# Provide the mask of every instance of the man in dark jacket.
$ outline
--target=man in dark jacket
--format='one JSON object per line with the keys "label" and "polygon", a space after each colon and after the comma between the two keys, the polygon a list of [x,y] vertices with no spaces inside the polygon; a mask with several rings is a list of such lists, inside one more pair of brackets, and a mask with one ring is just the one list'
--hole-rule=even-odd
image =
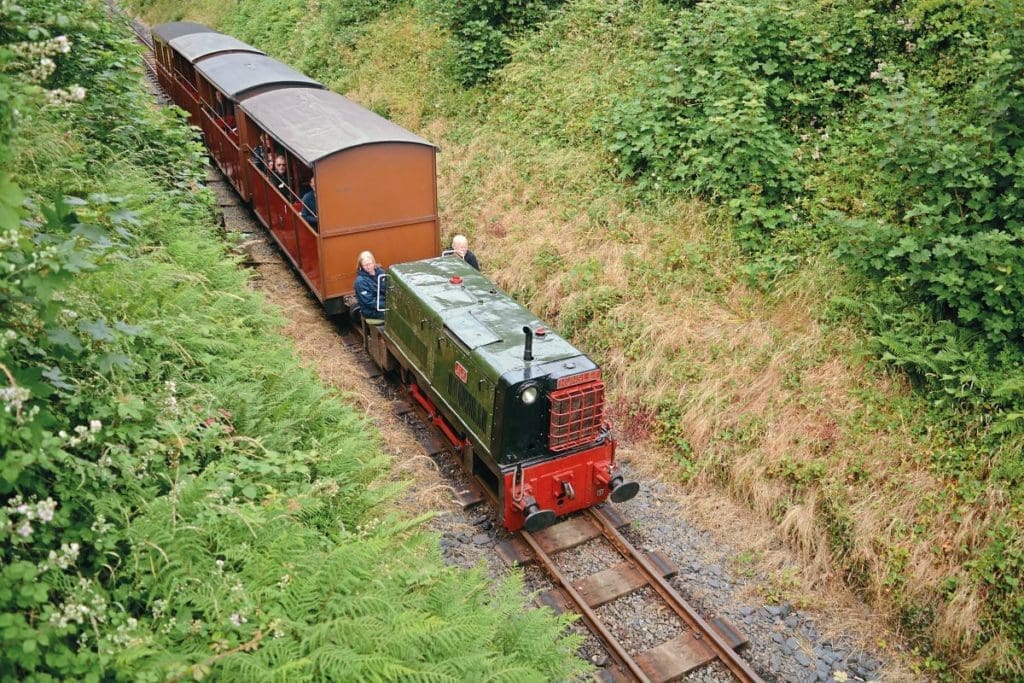
{"label": "man in dark jacket", "polygon": [[359,256],[357,263],[357,273],[354,284],[354,289],[358,300],[360,311],[364,320],[379,320],[385,318],[386,300],[386,279],[379,278],[386,273],[376,262],[374,255],[368,251],[363,251]]}
{"label": "man in dark jacket", "polygon": [[309,183],[310,189],[302,196],[301,201],[302,206],[301,211],[301,216],[314,230],[318,230],[318,220],[315,181],[315,177],[312,177]]}
{"label": "man in dark jacket", "polygon": [[453,237],[452,244],[452,249],[456,255],[464,259],[467,264],[479,271],[480,269],[477,259],[473,253],[468,248],[468,240],[464,235],[458,234]]}

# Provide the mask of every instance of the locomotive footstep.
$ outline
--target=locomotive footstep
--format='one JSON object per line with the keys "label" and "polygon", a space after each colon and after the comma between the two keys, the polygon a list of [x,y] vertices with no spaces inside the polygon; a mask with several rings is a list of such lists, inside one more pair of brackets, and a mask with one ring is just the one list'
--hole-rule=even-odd
{"label": "locomotive footstep", "polygon": [[[482,489],[473,482],[468,482],[464,488],[456,491],[455,496],[456,502],[462,506],[464,511],[484,501],[484,494]],[[485,519],[485,523],[490,524],[489,519]],[[482,522],[479,526],[483,526]]]}

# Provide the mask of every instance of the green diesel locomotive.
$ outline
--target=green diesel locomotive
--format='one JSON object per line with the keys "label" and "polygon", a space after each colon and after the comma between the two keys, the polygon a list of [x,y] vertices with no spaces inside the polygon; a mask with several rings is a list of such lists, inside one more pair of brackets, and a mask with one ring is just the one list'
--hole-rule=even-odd
{"label": "green diesel locomotive", "polygon": [[463,463],[496,497],[502,524],[509,530],[543,528],[560,516],[611,499],[619,503],[635,496],[638,484],[624,481],[615,464],[615,440],[605,416],[605,389],[599,366],[456,256],[395,264],[389,270],[386,323],[369,326],[369,346],[374,359],[386,369],[400,368],[414,397],[426,408],[463,458]]}

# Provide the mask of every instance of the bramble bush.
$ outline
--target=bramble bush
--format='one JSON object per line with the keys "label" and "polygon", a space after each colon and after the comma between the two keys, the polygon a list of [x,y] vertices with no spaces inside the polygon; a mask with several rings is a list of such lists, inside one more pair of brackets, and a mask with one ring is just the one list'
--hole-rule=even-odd
{"label": "bramble bush", "polygon": [[[865,193],[878,209],[876,216],[841,220],[846,240],[836,248],[836,254],[904,301],[884,322],[875,318],[880,343],[892,359],[926,381],[953,407],[971,404],[979,413],[994,409],[1001,412],[1000,430],[1024,429],[1024,284],[1024,209],[1020,188],[1024,173],[1024,130],[1024,50],[997,49],[985,56],[983,73],[954,103],[944,99],[934,86],[915,80],[909,83],[903,73],[893,70],[884,73],[885,90],[868,99],[865,110],[872,112],[851,142],[876,172]],[[1017,41],[1024,41],[1024,32],[1017,33]]]}
{"label": "bramble bush", "polygon": [[419,6],[452,34],[454,46],[453,60],[449,67],[457,81],[468,87],[486,82],[494,71],[508,63],[510,56],[509,42],[520,36],[547,17],[551,10],[561,5],[564,0],[417,0]]}
{"label": "bramble bush", "polygon": [[763,244],[768,236],[797,219],[800,195],[810,162],[818,160],[818,147],[841,119],[844,108],[863,91],[876,58],[894,41],[894,21],[879,9],[888,3],[863,0],[841,8],[814,2],[781,3],[702,3],[693,9],[679,12],[676,24],[665,33],[660,55],[633,96],[619,101],[608,117],[596,123],[618,163],[621,175],[651,189],[694,193],[723,203],[735,220],[742,240],[752,246]]}
{"label": "bramble bush", "polygon": [[880,357],[905,369],[950,414],[972,413],[1001,432],[1024,432],[1024,320],[1019,303],[1024,293],[1024,238],[1020,196],[1024,45],[1020,3],[1013,0],[971,3],[911,2],[896,8],[870,0],[844,5],[768,0],[756,3],[706,3],[678,11],[678,22],[664,34],[660,55],[633,96],[616,102],[611,114],[596,122],[624,178],[632,178],[642,190],[691,192],[717,202],[733,219],[739,241],[750,250],[751,264],[743,271],[763,285],[800,260],[803,253],[829,250],[865,282],[866,298],[852,307],[874,331]]}

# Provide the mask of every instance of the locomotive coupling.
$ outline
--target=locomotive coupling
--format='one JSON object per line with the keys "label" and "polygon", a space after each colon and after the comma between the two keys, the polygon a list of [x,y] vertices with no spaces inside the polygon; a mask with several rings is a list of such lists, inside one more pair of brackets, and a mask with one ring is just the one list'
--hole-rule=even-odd
{"label": "locomotive coupling", "polygon": [[610,496],[611,500],[616,503],[623,503],[635,497],[639,490],[639,484],[634,481],[625,481],[622,476],[615,476],[610,483],[611,491]]}

